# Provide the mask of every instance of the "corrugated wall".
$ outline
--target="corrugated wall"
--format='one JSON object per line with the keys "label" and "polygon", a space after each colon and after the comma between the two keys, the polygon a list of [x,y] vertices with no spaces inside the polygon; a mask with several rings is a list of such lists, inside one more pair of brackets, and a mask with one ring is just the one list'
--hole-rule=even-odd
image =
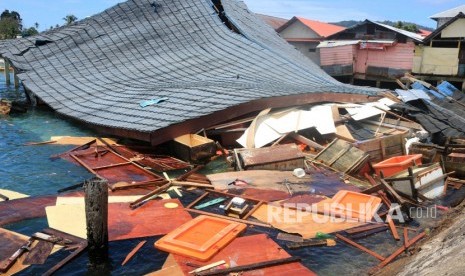
{"label": "corrugated wall", "polygon": [[320,57],[322,66],[335,65],[348,65],[353,64],[355,49],[356,45],[345,45],[343,46],[334,47],[328,48],[320,48]]}
{"label": "corrugated wall", "polygon": [[388,47],[384,50],[373,50],[359,49],[357,56],[356,64],[355,68],[357,73],[365,73],[368,66],[378,67],[399,69],[403,69],[411,71],[413,67],[413,62],[414,52],[415,46],[413,42],[407,43],[399,43],[393,46]]}

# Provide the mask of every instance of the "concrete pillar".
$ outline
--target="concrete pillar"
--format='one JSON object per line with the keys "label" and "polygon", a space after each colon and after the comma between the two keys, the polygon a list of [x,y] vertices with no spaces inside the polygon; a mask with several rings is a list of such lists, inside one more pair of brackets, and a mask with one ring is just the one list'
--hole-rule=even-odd
{"label": "concrete pillar", "polygon": [[462,83],[462,92],[464,92],[465,94],[465,81],[463,82]]}
{"label": "concrete pillar", "polygon": [[381,84],[381,81],[377,80],[379,81],[376,81],[376,87],[379,88],[380,88]]}
{"label": "concrete pillar", "polygon": [[4,71],[6,83],[7,86],[9,86],[11,82],[10,79],[10,66],[9,62],[5,57],[4,59]]}

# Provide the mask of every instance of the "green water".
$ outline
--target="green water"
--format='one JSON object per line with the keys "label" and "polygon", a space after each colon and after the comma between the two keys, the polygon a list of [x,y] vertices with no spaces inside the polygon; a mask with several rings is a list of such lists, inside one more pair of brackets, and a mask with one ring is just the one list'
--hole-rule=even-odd
{"label": "green water", "polygon": [[[59,189],[82,181],[92,176],[85,169],[60,159],[52,161],[49,156],[69,150],[72,146],[47,145],[33,146],[27,146],[26,143],[50,140],[51,136],[62,136],[66,135],[79,136],[86,136],[93,135],[93,133],[57,116],[46,107],[29,109],[27,113],[21,114],[13,114],[0,117],[0,188],[13,190],[30,195],[54,194]],[[6,87],[2,76],[0,80],[0,98],[6,98],[12,100],[22,100],[25,93],[21,90],[15,91],[13,87]]]}

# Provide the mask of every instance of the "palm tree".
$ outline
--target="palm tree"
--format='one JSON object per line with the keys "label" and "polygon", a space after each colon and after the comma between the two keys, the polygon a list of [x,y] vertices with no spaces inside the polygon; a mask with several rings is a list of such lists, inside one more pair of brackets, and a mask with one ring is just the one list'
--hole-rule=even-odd
{"label": "palm tree", "polygon": [[77,21],[78,19],[77,17],[71,14],[67,15],[65,15],[67,16],[62,19],[67,23],[64,24],[69,25]]}

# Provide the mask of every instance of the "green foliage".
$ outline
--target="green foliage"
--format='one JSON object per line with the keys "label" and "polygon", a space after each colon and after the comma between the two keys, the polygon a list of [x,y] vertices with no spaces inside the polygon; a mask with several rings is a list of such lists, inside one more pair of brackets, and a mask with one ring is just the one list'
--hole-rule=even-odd
{"label": "green foliage", "polygon": [[399,29],[405,30],[408,31],[415,33],[417,33],[419,30],[418,26],[416,24],[403,22],[401,21],[397,21],[393,26]]}
{"label": "green foliage", "polygon": [[35,27],[29,27],[31,28],[27,28],[23,30],[21,34],[23,36],[21,37],[26,37],[35,35],[39,33]]}
{"label": "green foliage", "polygon": [[9,39],[16,38],[16,36],[20,34],[22,29],[22,21],[20,16],[19,13],[18,13],[14,11],[10,12],[9,10],[6,10],[0,14],[0,39]]}
{"label": "green foliage", "polygon": [[69,25],[77,21],[78,19],[77,17],[71,14],[67,15],[65,15],[67,16],[62,19],[65,21],[65,25]]}

